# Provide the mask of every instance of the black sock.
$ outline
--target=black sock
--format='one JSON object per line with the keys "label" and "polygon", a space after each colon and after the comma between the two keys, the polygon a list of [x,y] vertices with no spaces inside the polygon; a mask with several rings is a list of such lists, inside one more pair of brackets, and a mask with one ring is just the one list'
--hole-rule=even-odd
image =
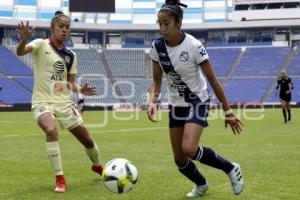
{"label": "black sock", "polygon": [[282,109],[283,114],[285,122],[287,122],[286,110],[284,109]]}
{"label": "black sock", "polygon": [[219,155],[211,149],[206,147],[199,146],[195,155],[192,159],[197,160],[198,160],[202,163],[215,168],[222,170],[227,174],[234,168],[234,165],[229,161]]}
{"label": "black sock", "polygon": [[206,184],[206,180],[204,176],[200,173],[195,164],[191,159],[188,159],[187,164],[186,162],[185,166],[181,167],[178,168],[179,171],[190,180],[193,182],[197,185],[202,185]]}
{"label": "black sock", "polygon": [[291,110],[289,109],[287,109],[288,115],[288,121],[292,120],[291,119]]}

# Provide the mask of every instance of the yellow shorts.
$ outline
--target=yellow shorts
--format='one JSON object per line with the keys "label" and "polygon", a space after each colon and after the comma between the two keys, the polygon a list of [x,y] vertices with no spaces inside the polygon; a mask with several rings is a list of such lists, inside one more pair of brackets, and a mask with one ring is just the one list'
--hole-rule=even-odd
{"label": "yellow shorts", "polygon": [[83,120],[80,114],[74,104],[70,103],[35,103],[37,104],[32,104],[32,110],[34,119],[37,121],[40,116],[45,113],[51,113],[56,120],[60,123],[62,127],[67,129],[70,130],[74,128],[83,123]]}

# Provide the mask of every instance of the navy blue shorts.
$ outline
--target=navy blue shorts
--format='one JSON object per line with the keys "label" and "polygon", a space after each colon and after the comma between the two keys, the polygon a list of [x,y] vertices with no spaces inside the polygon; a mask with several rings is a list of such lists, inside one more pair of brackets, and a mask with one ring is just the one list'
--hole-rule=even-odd
{"label": "navy blue shorts", "polygon": [[169,106],[169,128],[182,127],[183,127],[185,123],[193,123],[198,124],[202,127],[207,127],[208,125],[207,119],[209,111],[209,100],[207,101],[202,103],[200,102],[195,104],[191,104],[187,107],[177,107],[170,105]]}

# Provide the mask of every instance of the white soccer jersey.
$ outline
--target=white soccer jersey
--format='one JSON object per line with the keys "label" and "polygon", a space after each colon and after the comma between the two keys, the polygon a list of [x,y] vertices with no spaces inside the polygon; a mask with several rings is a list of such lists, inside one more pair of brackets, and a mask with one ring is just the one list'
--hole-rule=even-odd
{"label": "white soccer jersey", "polygon": [[[210,59],[202,43],[192,36],[188,34],[185,34],[185,38],[180,44],[175,47],[168,47],[165,42],[163,38],[156,39],[152,44],[152,48],[150,54],[152,60],[159,63],[162,69],[167,76],[169,96],[169,104],[175,106],[186,106],[190,103],[195,102],[203,102],[208,101],[209,97],[206,80],[201,72],[200,65],[203,61]],[[163,50],[164,48],[166,52]]]}

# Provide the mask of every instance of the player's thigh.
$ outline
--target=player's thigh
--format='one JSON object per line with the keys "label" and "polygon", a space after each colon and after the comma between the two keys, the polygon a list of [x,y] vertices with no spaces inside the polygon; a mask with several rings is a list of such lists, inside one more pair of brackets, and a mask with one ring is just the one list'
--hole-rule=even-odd
{"label": "player's thigh", "polygon": [[65,128],[69,130],[71,130],[78,126],[82,124],[83,122],[82,118],[80,114],[76,108],[72,103],[67,103],[63,104],[59,104],[55,105],[55,113],[59,122],[63,128]]}
{"label": "player's thigh", "polygon": [[199,125],[200,124],[192,123],[186,123],[184,127],[183,139],[182,144],[182,149],[188,154],[192,154],[189,156],[193,156],[193,154],[199,144],[200,138],[202,134],[204,128]]}
{"label": "player's thigh", "polygon": [[37,121],[38,125],[42,128],[44,132],[51,132],[56,131],[56,124],[55,117],[53,113],[54,112],[52,107],[48,104],[33,104],[32,107],[32,111],[34,119]]}

